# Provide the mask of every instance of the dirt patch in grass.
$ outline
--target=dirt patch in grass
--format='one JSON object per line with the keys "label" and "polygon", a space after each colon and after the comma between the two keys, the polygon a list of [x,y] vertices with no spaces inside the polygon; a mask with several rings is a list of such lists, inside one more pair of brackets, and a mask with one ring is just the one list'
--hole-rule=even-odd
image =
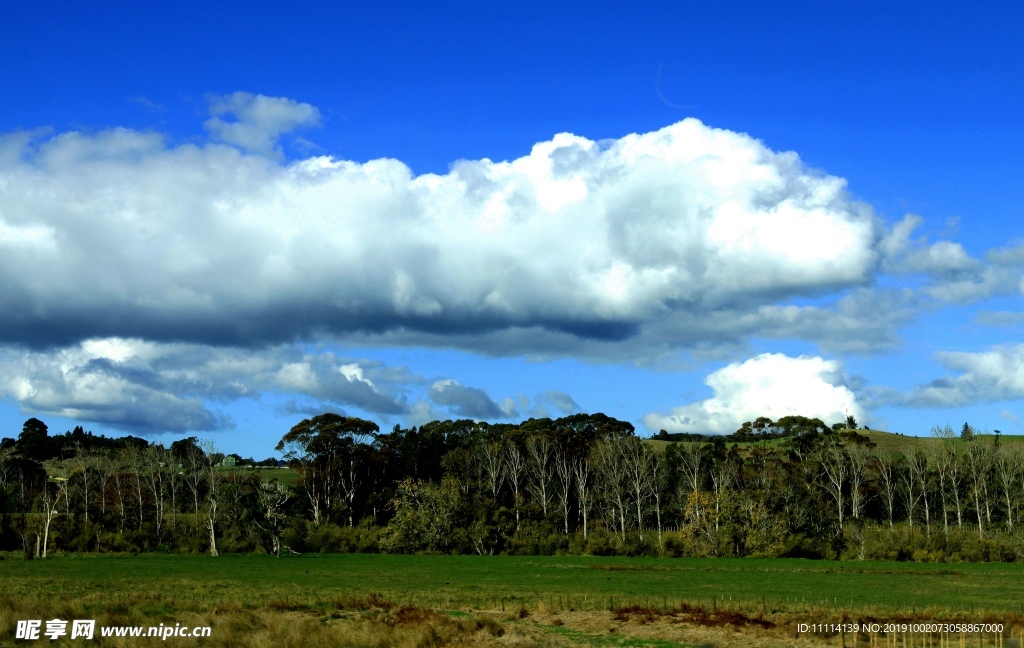
{"label": "dirt patch in grass", "polygon": [[681,645],[729,648],[779,648],[785,646],[816,646],[839,645],[827,638],[805,637],[797,639],[786,628],[773,624],[744,623],[739,625],[729,623],[722,617],[710,620],[717,625],[700,625],[700,617],[688,618],[686,614],[678,612],[674,614],[651,610],[624,609],[613,611],[585,611],[536,614],[530,620],[539,627],[546,627],[548,634],[570,641],[575,645],[606,646],[631,646],[657,648]]}

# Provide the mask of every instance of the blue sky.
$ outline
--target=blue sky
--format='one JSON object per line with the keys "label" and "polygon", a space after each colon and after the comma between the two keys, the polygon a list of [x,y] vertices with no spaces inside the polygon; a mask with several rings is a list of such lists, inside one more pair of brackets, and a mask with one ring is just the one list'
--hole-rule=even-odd
{"label": "blue sky", "polygon": [[266,456],[283,433],[302,417],[327,408],[373,419],[384,427],[458,415],[494,420],[598,410],[633,422],[641,433],[672,430],[726,432],[759,411],[834,416],[851,409],[875,425],[915,435],[947,422],[1020,433],[1024,379],[1021,312],[1024,49],[1018,42],[1024,11],[1015,3],[661,3],[639,7],[610,3],[221,4],[19,6],[8,10],[0,30],[0,422],[10,437],[30,415],[60,431],[79,423],[97,432],[146,434],[162,441],[193,433],[245,454]]}

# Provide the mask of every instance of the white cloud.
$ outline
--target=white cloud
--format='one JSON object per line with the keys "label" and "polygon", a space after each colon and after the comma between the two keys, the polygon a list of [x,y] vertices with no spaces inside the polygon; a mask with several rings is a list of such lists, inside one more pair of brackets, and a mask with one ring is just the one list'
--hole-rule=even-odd
{"label": "white cloud", "polygon": [[935,355],[938,362],[947,369],[961,374],[954,377],[944,377],[916,387],[907,394],[900,396],[896,399],[900,404],[911,407],[959,407],[984,402],[1010,401],[1024,399],[1024,343],[1014,346],[1001,346],[982,352],[940,352]]}
{"label": "white cloud", "polygon": [[[14,399],[25,412],[62,416],[85,422],[94,422],[143,434],[217,429],[231,426],[230,420],[216,410],[218,404],[270,394],[289,397],[277,409],[281,413],[308,415],[327,411],[344,412],[343,406],[357,408],[374,417],[397,418],[411,425],[452,416],[485,420],[569,414],[580,409],[569,394],[554,389],[537,395],[532,401],[525,395],[494,400],[483,390],[444,377],[430,382],[400,366],[388,366],[376,361],[343,357],[326,350],[303,351],[291,345],[253,349],[156,342],[124,338],[102,338],[46,352],[0,347],[0,398]],[[424,390],[429,400],[417,400],[409,405],[409,396]]]}
{"label": "white cloud", "polygon": [[513,417],[519,415],[514,400],[507,398],[500,403],[491,399],[483,389],[465,386],[452,379],[443,379],[432,384],[429,391],[431,400],[436,404],[446,407],[457,417],[477,419],[496,419]]}
{"label": "white cloud", "polygon": [[930,245],[925,237],[912,238],[912,233],[925,221],[919,215],[909,214],[895,224],[878,246],[885,255],[885,266],[891,273],[920,274],[941,277],[959,274],[979,269],[982,265],[978,260],[970,257],[960,244],[949,241],[939,241]]}
{"label": "white cloud", "polygon": [[844,420],[848,412],[860,420],[864,414],[852,391],[840,383],[841,369],[839,361],[803,356],[794,358],[779,354],[762,354],[741,363],[733,363],[710,374],[705,382],[713,391],[712,398],[673,409],[667,413],[649,413],[643,417],[643,424],[652,431],[663,429],[668,431],[710,434],[731,434],[743,423],[764,415],[775,420],[789,414],[820,418],[827,423]]}
{"label": "white cloud", "polygon": [[[542,353],[573,347],[580,353],[641,359],[703,344],[733,343],[775,327],[782,336],[788,328],[771,309],[791,298],[818,297],[872,282],[876,269],[878,228],[869,208],[848,199],[842,179],[805,170],[795,153],[774,153],[754,138],[687,120],[660,130],[599,143],[566,132],[534,146],[529,155],[508,162],[460,161],[447,174],[414,176],[402,162],[386,159],[357,163],[320,156],[285,165],[222,145],[168,147],[159,135],[119,129],[91,135],[73,132],[42,139],[9,138],[14,153],[0,156],[0,221],[14,239],[47,243],[11,245],[0,258],[0,341],[37,346],[63,346],[94,337],[124,337],[212,344],[259,345],[305,339],[379,338],[505,353]],[[312,111],[290,100],[237,94],[213,102],[218,118],[235,113],[237,128],[217,121],[212,130],[221,138],[265,153],[282,131],[315,121]],[[494,339],[519,336],[519,349],[508,352]],[[789,320],[820,316],[823,306],[814,311],[789,311]],[[803,327],[806,335],[825,335],[823,327]]]}
{"label": "white cloud", "polygon": [[208,404],[257,397],[264,393],[278,393],[304,397],[285,407],[300,412],[315,408],[324,411],[345,404],[377,415],[406,415],[405,389],[421,380],[399,367],[386,367],[372,361],[341,358],[330,352],[304,353],[292,347],[272,347],[257,351],[235,348],[218,348],[192,344],[165,344],[132,339],[89,339],[71,347],[42,352],[10,348],[0,349],[0,395],[15,399],[25,411],[61,416],[141,432],[208,430],[227,426],[231,423]]}
{"label": "white cloud", "polygon": [[534,397],[534,413],[536,417],[556,418],[572,414],[580,411],[580,407],[572,397],[568,393],[557,390],[549,390]]}
{"label": "white cloud", "polygon": [[882,266],[885,271],[898,275],[902,274],[924,275],[929,279],[920,292],[942,303],[965,304],[996,295],[1010,295],[1024,292],[1022,274],[1024,270],[1024,243],[988,252],[984,261],[971,257],[959,243],[944,240],[929,244],[926,237],[912,238],[913,231],[924,222],[921,217],[912,214],[899,221],[882,239],[878,247],[884,256]]}
{"label": "white cloud", "polygon": [[[282,157],[277,142],[282,134],[289,133],[299,128],[318,126],[321,121],[320,111],[311,105],[284,98],[270,97],[242,92],[236,92],[230,95],[208,97],[211,118],[203,124],[214,139],[238,146],[249,151],[276,158]],[[235,119],[229,122],[223,118],[230,116]]]}
{"label": "white cloud", "polygon": [[948,241],[940,241],[922,249],[914,251],[908,255],[905,262],[908,269],[917,273],[926,274],[948,275],[977,269],[980,265],[979,261],[970,257],[959,243],[955,243]]}
{"label": "white cloud", "polygon": [[974,317],[974,323],[984,326],[1004,328],[1005,327],[1015,327],[1024,324],[1024,312],[1004,311],[981,311]]}

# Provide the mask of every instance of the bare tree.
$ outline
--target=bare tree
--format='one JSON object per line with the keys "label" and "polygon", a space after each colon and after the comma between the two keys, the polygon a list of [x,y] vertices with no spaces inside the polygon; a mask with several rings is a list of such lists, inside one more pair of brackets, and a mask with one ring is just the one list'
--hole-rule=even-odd
{"label": "bare tree", "polygon": [[290,491],[276,480],[269,483],[260,483],[257,492],[261,515],[261,519],[254,520],[257,527],[271,539],[271,549],[275,556],[280,557],[281,553],[281,533],[286,517],[283,511],[283,507],[290,497]]}
{"label": "bare tree", "polygon": [[76,495],[80,496],[83,509],[84,522],[89,522],[90,507],[92,503],[93,490],[92,488],[96,473],[97,460],[96,456],[79,446],[76,450],[75,456],[70,461],[76,484]]}
{"label": "bare tree", "polygon": [[707,453],[707,446],[699,442],[693,441],[675,444],[679,465],[683,478],[680,482],[681,490],[681,499],[685,501],[689,493],[700,491],[703,484],[703,474],[705,466]]}
{"label": "bare tree", "polygon": [[141,448],[131,444],[123,450],[121,455],[123,464],[127,466],[131,480],[130,486],[134,496],[136,512],[137,528],[141,528],[144,521],[144,496],[143,477],[146,466],[146,459]]}
{"label": "bare tree", "polygon": [[625,538],[627,508],[626,481],[626,469],[622,454],[615,445],[619,443],[618,439],[614,442],[606,441],[599,442],[594,448],[595,467],[598,477],[598,484],[601,490],[603,502],[615,523],[611,528],[618,527],[623,542]]}
{"label": "bare tree", "polygon": [[521,513],[520,509],[522,500],[521,489],[523,484],[526,465],[526,461],[522,452],[514,441],[510,440],[505,444],[505,472],[512,487],[514,499],[514,508],[516,520],[516,530],[520,530]]}
{"label": "bare tree", "polygon": [[582,521],[582,527],[585,540],[588,536],[588,518],[592,503],[591,494],[590,461],[588,456],[584,455],[576,458],[572,461],[572,470],[574,481],[576,496]]}
{"label": "bare tree", "polygon": [[904,455],[899,461],[900,470],[899,475],[900,490],[906,511],[909,529],[913,533],[914,519],[914,514],[921,496],[915,470],[917,466],[913,460],[914,450],[909,448],[904,450]]}
{"label": "bare tree", "polygon": [[556,448],[554,464],[557,481],[556,497],[562,511],[565,535],[569,535],[569,518],[574,476],[573,471],[573,462],[569,454],[564,449]]}
{"label": "bare tree", "polygon": [[222,487],[225,478],[225,474],[217,468],[219,454],[216,450],[214,442],[207,440],[200,443],[205,461],[203,469],[206,491],[206,502],[204,518],[209,535],[210,555],[214,557],[219,556],[216,543],[216,527],[218,519]]}
{"label": "bare tree", "polygon": [[990,508],[988,500],[988,485],[991,462],[991,457],[987,448],[980,442],[970,443],[966,453],[966,460],[971,496],[974,502],[974,506],[978,527],[979,537],[984,537],[984,526],[983,517],[990,522]]}
{"label": "bare tree", "polygon": [[846,453],[848,462],[851,506],[851,513],[852,517],[859,520],[863,512],[865,486],[867,482],[869,467],[871,463],[871,456],[867,449],[859,445],[855,445],[846,449]]}
{"label": "bare tree", "polygon": [[716,533],[719,531],[720,522],[722,513],[722,505],[726,494],[736,482],[736,469],[732,462],[727,458],[723,458],[714,462],[713,468],[710,472],[713,492],[714,496],[714,529]]}
{"label": "bare tree", "polygon": [[908,449],[905,459],[909,478],[914,480],[917,493],[922,503],[926,530],[926,535],[930,537],[930,523],[929,480],[930,475],[928,455],[919,450]]}
{"label": "bare tree", "polygon": [[124,473],[122,464],[119,458],[107,459],[107,470],[109,470],[109,476],[110,484],[116,498],[116,504],[119,516],[120,524],[120,532],[123,534],[127,517],[127,510],[126,503],[129,493],[128,475]]}
{"label": "bare tree", "polygon": [[637,531],[643,533],[644,521],[651,489],[650,482],[652,478],[650,463],[653,454],[647,443],[634,436],[629,436],[614,445],[620,454],[624,472],[636,513]]}
{"label": "bare tree", "polygon": [[963,486],[966,479],[966,470],[964,455],[958,441],[951,439],[944,443],[948,459],[947,475],[948,479],[948,492],[952,498],[956,512],[958,532],[963,530],[963,511],[964,505],[961,496],[963,492]]}
{"label": "bare tree", "polygon": [[1012,534],[1015,521],[1015,513],[1018,503],[1018,493],[1016,485],[1021,475],[1021,453],[1016,447],[1009,447],[1005,445],[996,453],[995,470],[999,488],[1003,496],[1006,512],[1006,522],[1008,531]]}
{"label": "bare tree", "polygon": [[145,467],[142,474],[153,500],[155,533],[157,538],[161,538],[165,513],[166,484],[165,483],[168,471],[167,465],[171,462],[170,453],[163,446],[154,444],[149,446],[143,451],[142,456],[145,461]]}
{"label": "bare tree", "polygon": [[893,530],[894,519],[899,488],[898,479],[898,471],[892,458],[887,452],[878,449],[874,454],[874,462],[879,479],[881,501],[889,523],[890,532]]}
{"label": "bare tree", "polygon": [[663,551],[664,546],[663,539],[662,508],[662,495],[665,491],[667,478],[667,471],[665,468],[663,458],[650,451],[649,456],[649,462],[648,468],[650,477],[647,481],[647,485],[650,491],[651,500],[653,501],[658,535],[659,549]]}
{"label": "bare tree", "polygon": [[41,558],[45,559],[47,557],[49,533],[52,521],[59,510],[62,503],[66,502],[68,498],[69,476],[68,472],[62,469],[60,473],[54,477],[54,485],[52,489],[46,481],[42,484],[41,499],[43,507],[43,533]]}
{"label": "bare tree", "polygon": [[942,435],[942,428],[937,427],[932,429],[932,434],[941,441],[941,445],[934,445],[929,448],[931,466],[934,466],[935,472],[938,482],[937,492],[941,502],[943,518],[943,530],[944,536],[948,537],[950,507],[949,503],[950,471],[953,456],[949,444]]}
{"label": "bare tree", "polygon": [[503,444],[499,441],[484,442],[478,445],[475,456],[483,474],[484,479],[491,493],[492,498],[496,501],[506,476]]}
{"label": "bare tree", "polygon": [[821,449],[817,456],[818,463],[824,478],[822,482],[824,488],[834,501],[836,508],[838,520],[838,527],[837,534],[841,534],[843,529],[845,512],[845,499],[844,490],[849,470],[847,462],[847,456],[840,442],[834,442]]}
{"label": "bare tree", "polygon": [[340,457],[340,467],[337,484],[346,505],[349,528],[354,528],[354,509],[355,499],[361,485],[361,456],[364,445],[354,443],[347,448],[347,456]]}
{"label": "bare tree", "polygon": [[302,440],[290,440],[281,442],[278,447],[287,465],[300,477],[300,483],[309,503],[314,525],[319,527],[325,519],[324,513],[327,508],[326,497],[315,454],[309,449],[309,444]]}
{"label": "bare tree", "polygon": [[554,467],[554,445],[548,436],[540,434],[532,434],[526,438],[525,445],[528,462],[529,479],[527,484],[527,488],[541,506],[544,517],[546,518],[551,497],[550,493]]}
{"label": "bare tree", "polygon": [[167,484],[167,494],[170,499],[170,524],[172,529],[176,528],[176,517],[178,510],[177,499],[178,487],[178,483],[181,479],[182,473],[174,453],[168,449],[163,452],[164,462],[165,477]]}
{"label": "bare tree", "polygon": [[197,528],[199,523],[199,514],[202,491],[206,473],[205,466],[207,458],[204,452],[194,444],[190,444],[186,449],[183,459],[183,480],[193,500],[193,523]]}

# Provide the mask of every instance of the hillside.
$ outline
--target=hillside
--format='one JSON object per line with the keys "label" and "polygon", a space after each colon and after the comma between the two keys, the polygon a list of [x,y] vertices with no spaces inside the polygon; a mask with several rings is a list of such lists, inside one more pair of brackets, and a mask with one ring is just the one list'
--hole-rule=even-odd
{"label": "hillside", "polygon": [[[894,455],[902,454],[909,448],[926,451],[940,443],[941,439],[931,436],[912,436],[893,432],[867,429],[869,430],[858,430],[858,434],[868,437],[875,447]],[[763,441],[738,441],[730,436],[725,436],[727,446],[738,445],[740,450],[762,443],[775,444],[786,444],[790,441],[786,438]],[[1002,434],[999,438],[999,443],[1019,444],[1024,442],[1024,435],[1010,435]],[[649,439],[648,443],[659,453],[663,453],[671,441],[666,441],[655,439]],[[997,435],[976,433],[975,440],[986,443],[994,443]],[[959,442],[959,436],[955,440]]]}

